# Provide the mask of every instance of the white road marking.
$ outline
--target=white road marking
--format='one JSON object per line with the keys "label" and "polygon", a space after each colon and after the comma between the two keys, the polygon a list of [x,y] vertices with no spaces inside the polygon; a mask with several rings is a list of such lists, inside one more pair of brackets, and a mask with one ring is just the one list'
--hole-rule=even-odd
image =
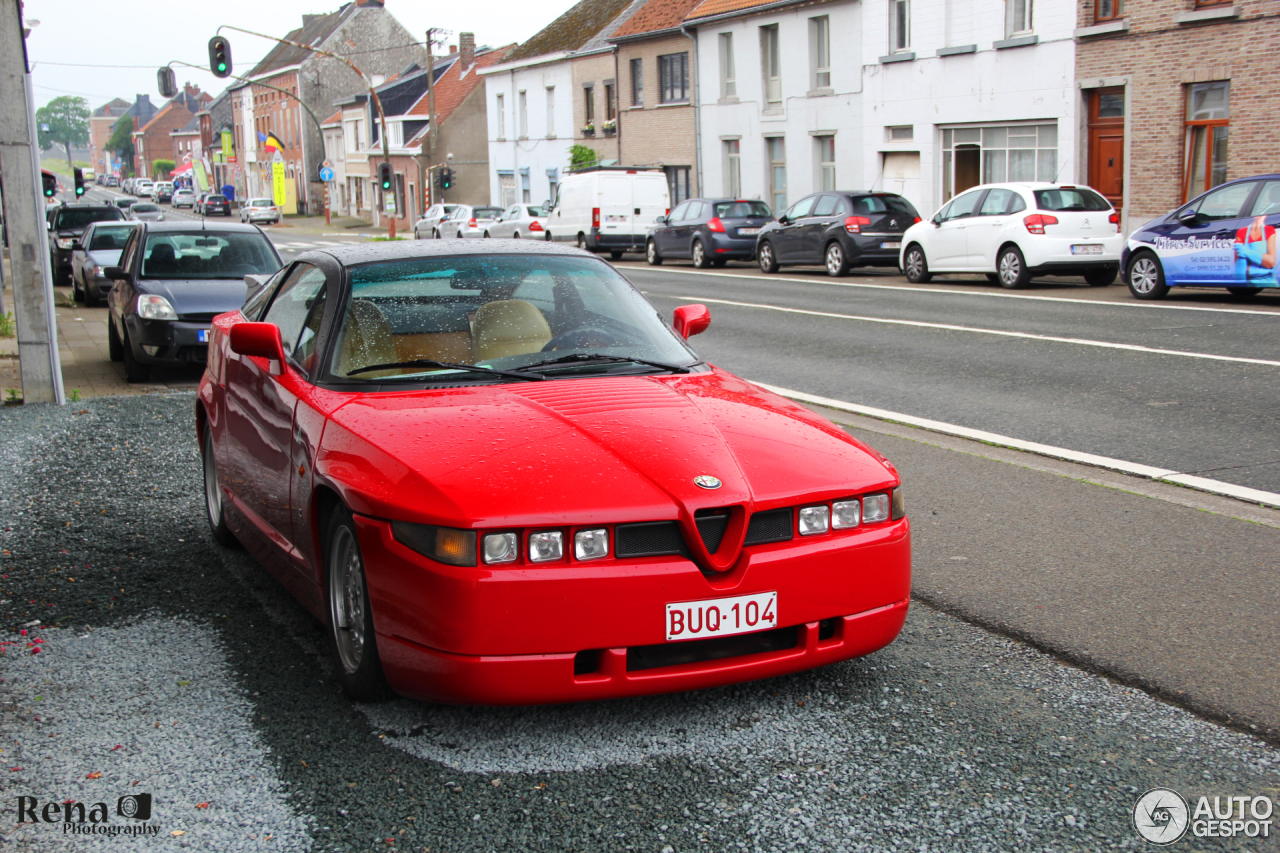
{"label": "white road marking", "polygon": [[898,325],[952,331],[959,331],[1031,340],[1064,343],[1085,346],[1200,359],[1280,367],[1280,361],[1173,350],[1112,342],[1053,336],[941,323],[882,318],[791,308],[760,303],[753,303],[680,295],[673,298],[694,302],[710,303],[804,315],[890,325]]}
{"label": "white road marking", "polygon": [[903,424],[941,433],[1050,457],[1109,469],[1149,479],[1171,483],[1244,501],[1280,508],[1280,494],[1246,487],[1163,468],[1038,443],[962,426],[852,403],[758,382],[753,383],[781,396],[801,402]]}
{"label": "white road marking", "polygon": [[738,278],[751,280],[809,284],[814,285],[901,291],[929,294],[939,294],[1055,302],[1103,307],[1138,308],[1184,311],[1200,311],[1280,317],[1280,312],[1245,309],[1162,304],[1135,301],[1131,302],[1113,302],[1072,298],[1009,293],[1001,293],[913,286],[901,286],[830,280],[829,279],[750,275],[739,273],[712,272],[689,269],[673,269],[654,267],[633,268],[649,272]]}

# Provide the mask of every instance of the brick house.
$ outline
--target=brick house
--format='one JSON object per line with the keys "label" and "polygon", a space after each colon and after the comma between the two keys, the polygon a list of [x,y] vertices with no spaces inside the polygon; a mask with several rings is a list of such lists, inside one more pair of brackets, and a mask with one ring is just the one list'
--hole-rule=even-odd
{"label": "brick house", "polygon": [[197,88],[189,85],[182,92],[163,107],[147,122],[132,133],[135,151],[134,162],[135,174],[141,177],[155,178],[154,162],[158,160],[180,161],[180,157],[174,149],[174,134],[194,119],[196,113],[205,108],[211,99]]}
{"label": "brick house", "polygon": [[107,174],[117,170],[114,152],[107,151],[106,147],[117,120],[130,109],[130,102],[117,98],[92,111],[90,119],[90,164],[100,175]]}
{"label": "brick house", "polygon": [[1077,9],[1076,74],[1081,102],[1082,123],[1078,156],[1087,168],[1087,181],[1122,208],[1122,228],[1126,233],[1223,181],[1277,170],[1280,130],[1274,116],[1280,100],[1275,62],[1280,49],[1280,4],[1275,0],[1237,0],[1230,2],[1131,0],[1082,0]]}
{"label": "brick house", "polygon": [[610,41],[617,45],[616,63],[620,85],[622,122],[626,125],[620,132],[620,161],[626,165],[661,166],[667,174],[671,206],[700,193],[697,142],[697,119],[695,101],[694,37],[681,30],[683,22],[701,0],[649,0],[615,31]]}
{"label": "brick house", "polygon": [[[112,121],[105,139],[109,140],[119,122],[124,121],[136,132],[154,117],[158,110],[156,106],[150,102],[150,96],[146,94],[138,94],[134,102],[117,118]],[[134,159],[126,162],[119,160],[114,152],[108,152],[115,170],[121,171],[124,178],[131,170],[136,176],[136,150]]]}
{"label": "brick house", "polygon": [[633,0],[622,9],[613,20],[574,51],[570,60],[573,104],[574,142],[594,150],[600,163],[607,165],[621,164],[619,119],[618,114],[620,101],[616,47],[608,40],[637,10],[645,5],[646,0]]}

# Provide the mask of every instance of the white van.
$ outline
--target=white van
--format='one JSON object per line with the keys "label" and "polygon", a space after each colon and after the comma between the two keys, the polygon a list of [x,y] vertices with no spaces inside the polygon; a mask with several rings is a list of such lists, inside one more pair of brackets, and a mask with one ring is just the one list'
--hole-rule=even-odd
{"label": "white van", "polygon": [[656,218],[668,214],[670,207],[667,177],[663,171],[606,166],[565,174],[546,219],[547,240],[572,243],[592,251],[609,251],[612,258],[617,259],[625,252],[644,252],[648,234]]}

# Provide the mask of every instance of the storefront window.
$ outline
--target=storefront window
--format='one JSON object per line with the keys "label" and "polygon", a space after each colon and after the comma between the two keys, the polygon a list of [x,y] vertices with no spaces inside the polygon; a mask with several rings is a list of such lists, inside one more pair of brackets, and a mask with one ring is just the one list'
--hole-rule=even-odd
{"label": "storefront window", "polygon": [[1055,124],[951,128],[943,130],[943,201],[978,184],[1012,181],[1056,181],[1058,168],[1057,146],[1059,141]]}

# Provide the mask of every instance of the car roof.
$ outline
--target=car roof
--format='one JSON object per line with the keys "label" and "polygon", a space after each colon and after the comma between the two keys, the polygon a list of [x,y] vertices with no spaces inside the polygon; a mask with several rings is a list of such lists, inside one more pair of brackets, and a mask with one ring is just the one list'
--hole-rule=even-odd
{"label": "car roof", "polygon": [[306,260],[308,256],[327,255],[347,266],[381,261],[423,258],[468,257],[495,255],[551,255],[599,259],[595,255],[575,247],[551,242],[527,240],[518,241],[442,240],[424,240],[420,241],[399,241],[395,243],[362,243],[311,251],[300,254],[298,260]]}
{"label": "car roof", "polygon": [[203,231],[212,233],[227,232],[254,233],[263,233],[257,226],[235,222],[223,222],[213,223],[206,220],[192,220],[178,221],[148,222],[145,227],[148,232],[186,232]]}
{"label": "car roof", "polygon": [[76,203],[62,203],[61,208],[66,210],[87,209],[104,209],[116,206],[109,202],[78,202]]}

